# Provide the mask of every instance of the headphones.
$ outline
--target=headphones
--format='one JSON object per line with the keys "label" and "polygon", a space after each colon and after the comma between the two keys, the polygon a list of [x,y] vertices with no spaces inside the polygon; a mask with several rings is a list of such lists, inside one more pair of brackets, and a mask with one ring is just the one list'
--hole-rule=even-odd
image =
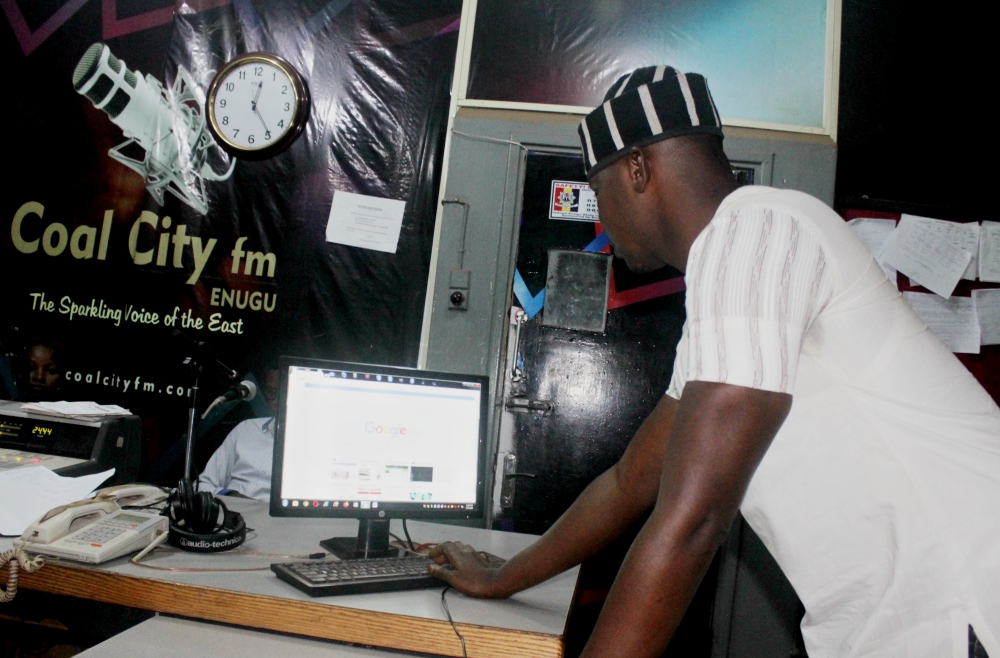
{"label": "headphones", "polygon": [[177,489],[173,492],[166,510],[170,520],[168,542],[181,549],[197,552],[217,552],[232,549],[242,544],[246,538],[246,524],[241,514],[229,510],[223,501],[207,492],[195,492],[191,480],[185,478],[180,481]]}

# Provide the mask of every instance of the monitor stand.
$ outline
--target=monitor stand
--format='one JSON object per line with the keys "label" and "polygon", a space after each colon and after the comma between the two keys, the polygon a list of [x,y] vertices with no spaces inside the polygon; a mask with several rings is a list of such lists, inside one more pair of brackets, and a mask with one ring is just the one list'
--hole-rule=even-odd
{"label": "monitor stand", "polygon": [[343,560],[370,558],[398,557],[400,550],[389,546],[389,519],[359,519],[358,537],[333,537],[320,542],[321,547]]}

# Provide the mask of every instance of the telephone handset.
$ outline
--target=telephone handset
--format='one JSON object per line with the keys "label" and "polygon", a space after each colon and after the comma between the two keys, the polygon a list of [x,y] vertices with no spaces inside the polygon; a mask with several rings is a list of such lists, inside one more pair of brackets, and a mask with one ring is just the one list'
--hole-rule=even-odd
{"label": "telephone handset", "polygon": [[[54,508],[28,527],[15,545],[28,551],[92,563],[100,563],[144,548],[168,529],[168,520],[157,510],[133,509],[124,510],[112,498],[116,496],[113,492],[106,495],[104,500],[89,499]],[[118,500],[131,501],[153,492],[119,491]],[[113,489],[138,489],[141,487],[114,487]],[[157,487],[147,487],[161,493]]]}

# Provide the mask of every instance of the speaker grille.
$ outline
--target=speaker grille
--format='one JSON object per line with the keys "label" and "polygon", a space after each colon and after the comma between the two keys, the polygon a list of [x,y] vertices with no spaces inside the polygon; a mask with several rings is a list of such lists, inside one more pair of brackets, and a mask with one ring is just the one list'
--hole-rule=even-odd
{"label": "speaker grille", "polygon": [[99,65],[101,54],[105,46],[100,43],[95,43],[90,46],[81,58],[74,71],[73,78],[73,82],[75,90],[79,91],[92,76],[96,71]]}

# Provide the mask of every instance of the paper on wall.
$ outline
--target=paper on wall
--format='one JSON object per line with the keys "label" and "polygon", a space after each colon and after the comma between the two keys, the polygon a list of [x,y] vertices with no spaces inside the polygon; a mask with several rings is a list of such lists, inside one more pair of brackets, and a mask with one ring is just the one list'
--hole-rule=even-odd
{"label": "paper on wall", "polygon": [[347,192],[335,191],[326,229],[326,241],[390,253],[396,253],[405,207],[405,201],[395,200]]}
{"label": "paper on wall", "polygon": [[980,341],[982,345],[989,345],[1000,344],[1000,289],[981,289],[972,291],[972,298],[974,302],[981,333]]}
{"label": "paper on wall", "polygon": [[[966,226],[908,215],[903,215],[898,227],[888,238],[882,252],[882,257],[885,262],[918,283],[946,299],[950,297],[959,280],[968,269],[973,253],[968,248],[970,231],[955,231],[951,227]],[[978,252],[978,224],[975,228],[976,248]]]}
{"label": "paper on wall", "polygon": [[96,474],[77,477],[63,477],[42,466],[27,466],[0,472],[0,535],[19,535],[34,521],[53,508],[83,499],[114,474],[115,469]]}
{"label": "paper on wall", "polygon": [[979,257],[979,277],[981,281],[1000,283],[1000,222],[983,221],[980,234]]}
{"label": "paper on wall", "polygon": [[882,259],[882,251],[887,240],[896,227],[896,221],[891,219],[873,218],[856,218],[849,221],[848,224],[854,233],[860,240],[872,253],[876,261],[892,284],[898,287],[896,270]]}
{"label": "paper on wall", "polygon": [[956,297],[949,299],[943,299],[936,295],[913,292],[904,292],[903,296],[923,322],[937,335],[952,352],[978,354],[980,350],[980,328],[973,299],[969,297]]}

